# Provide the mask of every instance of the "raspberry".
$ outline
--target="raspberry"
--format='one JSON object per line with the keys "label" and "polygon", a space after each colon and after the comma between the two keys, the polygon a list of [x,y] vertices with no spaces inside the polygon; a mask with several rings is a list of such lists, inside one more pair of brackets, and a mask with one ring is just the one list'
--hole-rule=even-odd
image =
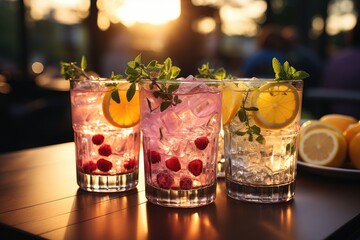
{"label": "raspberry", "polygon": [[166,167],[170,170],[176,172],[180,170],[181,168],[180,162],[178,158],[173,156],[174,157],[172,157],[165,161]]}
{"label": "raspberry", "polygon": [[159,153],[156,151],[148,150],[148,158],[149,162],[153,164],[157,163],[161,161],[161,157],[160,153]]}
{"label": "raspberry", "polygon": [[134,158],[130,158],[126,160],[125,160],[123,165],[126,170],[130,170],[134,168],[136,164],[136,162]]}
{"label": "raspberry", "polygon": [[101,134],[97,134],[93,136],[92,139],[93,144],[97,145],[101,145],[104,141],[104,136]]}
{"label": "raspberry", "polygon": [[84,163],[82,167],[83,171],[84,172],[89,174],[96,170],[97,168],[97,166],[93,161],[89,161],[89,162]]}
{"label": "raspberry", "polygon": [[188,164],[188,169],[194,176],[198,176],[202,173],[203,163],[201,160],[197,159],[196,159],[192,161]]}
{"label": "raspberry", "polygon": [[203,150],[208,146],[209,142],[208,138],[205,136],[197,138],[194,142],[196,146],[199,150]]}
{"label": "raspberry", "polygon": [[104,172],[108,172],[112,167],[112,162],[109,161],[105,159],[102,158],[98,160],[97,163],[97,167],[100,171]]}
{"label": "raspberry", "polygon": [[101,156],[110,156],[112,154],[112,150],[110,145],[106,144],[103,144],[103,145],[99,147],[98,152]]}
{"label": "raspberry", "polygon": [[187,190],[191,189],[192,187],[193,182],[191,178],[188,176],[182,176],[180,179],[180,184],[179,182],[180,189]]}
{"label": "raspberry", "polygon": [[165,171],[161,172],[157,175],[157,182],[160,188],[166,189],[170,189],[173,184],[174,184],[174,180],[173,176],[169,173]]}

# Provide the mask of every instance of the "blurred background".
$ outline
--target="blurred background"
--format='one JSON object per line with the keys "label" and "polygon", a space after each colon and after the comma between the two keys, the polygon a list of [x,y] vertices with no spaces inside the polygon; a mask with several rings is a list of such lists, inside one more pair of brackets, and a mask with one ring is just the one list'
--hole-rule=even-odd
{"label": "blurred background", "polygon": [[224,67],[228,73],[241,77],[272,77],[271,59],[274,55],[281,61],[288,60],[295,68],[305,70],[312,76],[305,80],[303,118],[316,118],[326,113],[335,112],[347,114],[360,118],[360,80],[359,21],[360,1],[354,0],[150,0],[0,0],[0,152],[72,141],[72,136],[69,95],[69,83],[60,76],[60,61],[80,61],[82,55],[87,56],[88,68],[105,77],[110,76],[112,71],[123,74],[127,62],[142,52],[143,62],[155,59],[162,61],[167,57],[171,57],[174,64],[182,68],[181,77],[196,73],[201,64],[209,62],[213,68]]}

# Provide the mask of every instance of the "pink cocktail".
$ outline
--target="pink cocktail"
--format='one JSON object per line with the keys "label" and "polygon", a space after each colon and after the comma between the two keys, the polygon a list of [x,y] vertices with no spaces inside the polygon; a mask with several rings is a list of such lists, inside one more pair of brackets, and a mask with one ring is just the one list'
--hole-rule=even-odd
{"label": "pink cocktail", "polygon": [[[123,191],[135,188],[138,182],[138,167],[140,140],[140,135],[139,124],[140,120],[138,97],[138,91],[130,104],[126,99],[125,95],[129,84],[124,80],[96,79],[92,80],[86,79],[84,80],[70,80],[71,88],[70,92],[71,98],[72,122],[76,152],[77,184],[83,189],[88,191],[103,192],[112,192]],[[121,103],[116,103],[111,96],[114,91],[117,91],[121,99]],[[124,108],[130,111],[125,113]]]}
{"label": "pink cocktail", "polygon": [[222,82],[195,78],[191,76],[185,79],[162,81],[141,80],[140,85],[140,96],[141,128],[143,135],[144,161],[145,169],[146,196],[149,201],[156,204],[172,207],[195,207],[205,205],[214,201],[216,189],[216,166],[221,114],[221,91],[219,87]]}

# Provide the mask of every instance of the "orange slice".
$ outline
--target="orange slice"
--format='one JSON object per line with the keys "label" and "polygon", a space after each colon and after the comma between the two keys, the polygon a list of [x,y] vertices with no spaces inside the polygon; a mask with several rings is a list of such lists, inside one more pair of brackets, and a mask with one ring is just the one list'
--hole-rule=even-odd
{"label": "orange slice", "polygon": [[223,88],[222,95],[222,120],[223,126],[227,125],[234,117],[240,107],[242,99],[242,92],[240,92],[240,88],[234,83],[230,82],[225,82],[225,87]]}
{"label": "orange slice", "polygon": [[304,135],[300,138],[299,149],[299,154],[302,160],[305,162],[322,166],[337,167],[341,166],[344,162],[346,157],[347,151],[347,144],[345,139],[343,135],[336,131],[330,129],[324,128],[320,128],[311,130]]}
{"label": "orange slice", "polygon": [[121,100],[119,104],[113,100],[111,96],[112,91],[106,92],[103,98],[102,107],[104,116],[110,124],[116,127],[120,127],[124,128],[131,127],[137,124],[140,120],[139,96],[138,90],[136,90],[135,94],[132,100],[129,103],[126,98],[126,91],[128,90],[122,87],[122,88],[117,89]]}
{"label": "orange slice", "polygon": [[298,115],[300,108],[300,99],[299,95],[297,91],[291,84],[287,83],[269,83],[260,87],[259,89],[254,91],[251,98],[252,104],[253,106],[258,108],[258,111],[254,111],[254,119],[256,123],[259,127],[270,129],[281,129],[286,127],[292,123]]}

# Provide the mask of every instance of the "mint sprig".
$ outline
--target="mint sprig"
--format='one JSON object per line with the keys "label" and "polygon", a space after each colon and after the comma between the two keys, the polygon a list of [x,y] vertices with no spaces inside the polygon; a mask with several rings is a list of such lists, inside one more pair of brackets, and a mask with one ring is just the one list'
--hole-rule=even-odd
{"label": "mint sprig", "polygon": [[207,64],[202,64],[202,67],[197,69],[198,70],[198,74],[194,77],[199,78],[214,79],[218,80],[229,79],[235,78],[231,75],[226,75],[226,70],[223,68],[219,68],[216,70],[212,68],[210,68],[209,63],[205,63]]}
{"label": "mint sprig", "polygon": [[[141,54],[139,54],[134,60],[129,62],[125,73],[127,76],[127,80],[131,83],[130,87],[127,92],[127,98],[129,102],[132,99],[135,93],[136,89],[136,83],[138,83],[143,79],[149,79],[151,82],[150,88],[154,90],[153,94],[155,98],[160,98],[162,101],[160,105],[160,112],[164,111],[171,106],[175,106],[182,101],[176,96],[172,95],[179,87],[178,83],[174,84],[170,84],[166,83],[166,80],[176,79],[180,72],[180,68],[172,65],[172,61],[171,58],[166,58],[164,62],[160,63],[156,60],[151,60],[147,65],[141,62]],[[149,99],[147,99],[148,106],[151,112],[153,111],[158,108],[153,108]],[[157,81],[162,80],[164,81]]]}
{"label": "mint sprig", "polygon": [[240,122],[244,123],[246,127],[246,131],[237,131],[234,133],[240,136],[248,135],[248,139],[251,143],[254,139],[254,135],[256,136],[255,140],[261,144],[265,143],[265,139],[262,135],[261,132],[261,128],[256,125],[250,125],[249,117],[248,116],[248,112],[251,112],[258,111],[258,107],[246,107],[245,104],[249,94],[249,92],[247,92],[245,96],[242,100],[242,103],[240,109],[237,114],[238,118],[239,118]]}
{"label": "mint sprig", "polygon": [[81,60],[81,64],[79,68],[79,65],[78,67],[76,62],[60,62],[61,68],[61,74],[65,79],[70,80],[78,79],[81,77],[83,77],[87,79],[90,79],[90,76],[86,73],[87,61],[85,57],[83,56]]}
{"label": "mint sprig", "polygon": [[272,65],[275,75],[275,80],[279,81],[280,80],[302,80],[310,76],[307,72],[303,71],[297,71],[294,67],[290,66],[289,62],[287,61],[284,62],[283,65],[280,63],[278,59],[274,57],[272,60]]}
{"label": "mint sprig", "polygon": [[[76,62],[62,62],[60,63],[61,67],[61,75],[67,80],[73,80],[83,78],[91,80],[92,79],[97,79],[93,77],[88,75],[86,71],[87,65],[87,61],[85,56],[82,56],[81,62],[79,67]],[[111,84],[108,86],[112,85],[115,87],[112,89],[111,96],[112,98],[115,102],[120,103],[121,101],[118,91],[117,85]],[[118,80],[123,78],[124,77],[120,74],[114,74],[114,72],[113,71],[111,75],[109,78],[113,80]]]}

